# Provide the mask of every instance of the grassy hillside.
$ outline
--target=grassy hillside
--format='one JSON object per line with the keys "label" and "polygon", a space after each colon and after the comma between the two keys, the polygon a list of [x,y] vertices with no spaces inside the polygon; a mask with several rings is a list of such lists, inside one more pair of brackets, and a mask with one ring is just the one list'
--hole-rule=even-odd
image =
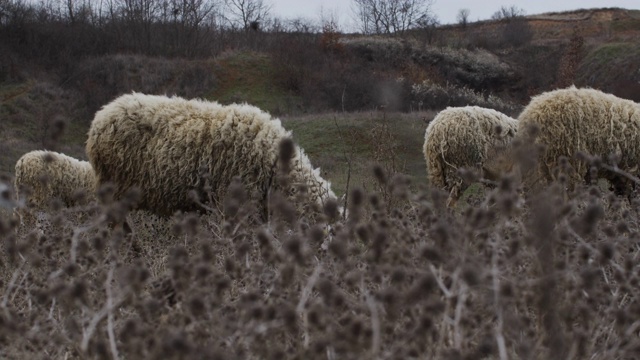
{"label": "grassy hillside", "polygon": [[331,181],[336,194],[341,195],[345,192],[350,169],[350,185],[370,189],[374,184],[371,176],[373,165],[379,162],[388,169],[410,175],[415,183],[426,183],[426,169],[422,148],[427,122],[433,118],[434,112],[418,112],[409,114],[397,113],[385,113],[381,111],[343,114],[335,113],[282,118],[284,127],[293,131],[294,139],[303,147],[315,166],[320,166],[325,177]]}
{"label": "grassy hillside", "polygon": [[248,102],[274,114],[299,112],[301,107],[301,101],[299,97],[278,87],[275,83],[275,71],[270,57],[265,54],[254,52],[232,52],[223,54],[216,59],[213,72],[219,81],[216,87],[203,97],[223,103]]}
{"label": "grassy hillside", "polygon": [[[419,36],[402,38],[349,35],[326,49],[315,35],[262,34],[261,41],[272,47],[230,49],[206,59],[167,58],[156,56],[114,54],[101,56],[87,56],[68,68],[60,69],[36,66],[9,53],[5,53],[11,60],[11,70],[0,85],[0,174],[12,175],[14,163],[21,154],[34,149],[51,148],[82,159],[85,134],[95,111],[118,95],[132,91],[203,98],[223,102],[248,102],[281,117],[316,163],[322,167],[341,193],[346,185],[345,154],[353,155],[352,170],[357,174],[364,174],[372,161],[387,161],[397,170],[406,172],[419,179],[425,172],[419,155],[425,125],[421,119],[434,117],[420,111],[437,111],[446,107],[473,104],[496,109],[515,116],[532,95],[554,88],[573,35],[584,38],[584,49],[575,55],[574,82],[637,100],[640,93],[639,50],[637,42],[629,40],[638,30],[635,24],[640,20],[640,12],[620,9],[599,9],[530,16],[526,18],[535,31],[530,42],[518,47],[481,42],[482,35],[497,35],[505,22],[487,21],[470,24],[469,32],[456,26],[441,27],[432,44],[421,42]],[[392,152],[379,150],[380,143],[371,139],[386,130],[398,146],[388,145]],[[55,124],[64,124],[63,136],[51,142]],[[415,112],[396,113],[393,109]],[[286,58],[296,60],[283,65]],[[352,181],[362,182],[356,174]],[[384,160],[381,152],[392,157]],[[373,110],[386,107],[387,112]]]}
{"label": "grassy hillside", "polygon": [[637,42],[613,42],[593,46],[584,57],[577,70],[576,85],[595,87],[607,92],[610,92],[622,97],[636,101],[640,101],[640,68],[638,62],[640,58],[640,44]]}

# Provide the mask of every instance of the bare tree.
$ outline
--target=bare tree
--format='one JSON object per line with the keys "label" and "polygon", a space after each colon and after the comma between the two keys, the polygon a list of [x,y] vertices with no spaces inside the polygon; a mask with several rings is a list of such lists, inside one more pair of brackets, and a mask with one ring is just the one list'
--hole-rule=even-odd
{"label": "bare tree", "polygon": [[219,6],[218,0],[168,0],[163,3],[162,19],[164,23],[171,24],[173,31],[173,44],[175,51],[190,56],[199,48],[203,36],[205,36],[208,28],[205,24],[215,22],[214,19]]}
{"label": "bare tree", "polygon": [[503,5],[500,10],[496,11],[491,18],[492,20],[511,19],[521,17],[526,14],[525,10],[517,7],[514,4],[509,7]]}
{"label": "bare tree", "polygon": [[257,30],[259,24],[269,17],[272,7],[272,5],[262,0],[226,0],[226,3],[231,23],[235,25],[240,25],[243,29],[247,30],[252,28]]}
{"label": "bare tree", "polygon": [[507,23],[503,26],[502,37],[505,44],[518,47],[527,43],[530,42],[533,37],[533,31],[530,24],[527,21],[525,17],[526,11],[513,5],[509,7],[503,6],[490,17],[494,20],[502,20]]}
{"label": "bare tree", "polygon": [[434,14],[425,14],[417,20],[417,27],[420,31],[419,34],[421,35],[424,45],[428,44],[432,44],[436,38],[438,27],[440,24],[438,17]]}
{"label": "bare tree", "polygon": [[464,28],[467,26],[470,13],[470,10],[466,8],[462,8],[464,9],[459,9],[457,16],[457,20],[460,25]]}
{"label": "bare tree", "polygon": [[353,10],[362,32],[366,34],[376,33],[377,34],[388,34],[397,33],[402,34],[407,30],[418,26],[418,20],[426,16],[431,16],[431,6],[435,0],[352,0]]}

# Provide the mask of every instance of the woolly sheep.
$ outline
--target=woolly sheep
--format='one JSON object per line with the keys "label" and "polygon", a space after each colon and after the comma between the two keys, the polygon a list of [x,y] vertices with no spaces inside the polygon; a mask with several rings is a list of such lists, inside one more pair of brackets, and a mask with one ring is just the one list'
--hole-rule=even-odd
{"label": "woolly sheep", "polygon": [[[273,119],[268,113],[248,104],[235,104],[223,106],[216,102],[132,93],[117,98],[97,112],[89,130],[86,151],[96,173],[99,184],[114,183],[116,198],[120,198],[129,188],[136,187],[142,192],[137,207],[166,217],[178,210],[188,211],[198,209],[188,194],[194,189],[201,198],[206,197],[206,185],[201,171],[205,168],[214,202],[219,202],[224,196],[233,178],[239,176],[250,194],[257,191],[261,206],[265,205],[267,192],[280,187],[275,178],[280,168],[278,163],[279,145],[281,140],[290,138],[291,133],[283,128],[279,119]],[[295,147],[288,174],[290,187],[281,191],[293,199],[300,184],[305,185],[310,201],[320,205],[329,198],[336,199],[329,183],[321,177],[319,169],[314,169],[302,149]],[[308,210],[308,204],[299,205],[298,210]]]}
{"label": "woolly sheep", "polygon": [[[519,117],[520,136],[525,140],[534,138],[534,144],[540,144],[544,147],[536,167],[526,175],[525,180],[531,187],[550,182],[558,177],[556,170],[560,165],[561,158],[566,158],[570,168],[567,176],[569,189],[582,181],[590,179],[590,163],[575,156],[579,152],[599,157],[606,161],[611,154],[618,158],[617,166],[632,175],[639,176],[640,150],[640,105],[632,101],[623,99],[594,89],[572,87],[547,92],[534,97]],[[628,191],[626,180],[612,172],[600,171],[600,174],[611,181],[619,194]]]}
{"label": "woolly sheep", "polygon": [[494,158],[510,144],[517,131],[517,121],[495,110],[472,106],[464,107],[450,107],[440,112],[427,127],[425,134],[425,141],[423,150],[426,162],[429,182],[433,186],[442,188],[450,192],[449,201],[450,206],[454,204],[463,189],[464,182],[458,173],[459,168],[474,169],[480,171],[483,177],[494,180],[494,171],[488,167],[490,159]]}
{"label": "woolly sheep", "polygon": [[19,199],[24,198],[29,206],[36,210],[45,210],[49,208],[51,201],[56,198],[62,201],[63,205],[69,207],[81,204],[82,197],[77,195],[81,192],[85,192],[84,202],[92,199],[95,186],[95,175],[89,162],[79,160],[61,153],[49,151],[32,151],[22,156],[15,165],[15,187]]}

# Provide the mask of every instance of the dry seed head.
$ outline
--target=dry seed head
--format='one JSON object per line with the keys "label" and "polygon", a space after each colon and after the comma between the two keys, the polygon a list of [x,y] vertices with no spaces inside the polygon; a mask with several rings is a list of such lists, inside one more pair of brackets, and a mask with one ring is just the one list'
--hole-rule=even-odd
{"label": "dry seed head", "polygon": [[440,253],[435,247],[431,246],[424,246],[421,250],[421,254],[424,258],[433,263],[440,263],[442,260]]}
{"label": "dry seed head", "polygon": [[334,199],[328,199],[325,203],[324,202],[323,211],[326,217],[331,221],[333,221],[339,218],[340,214],[339,213],[339,209],[338,202]]}
{"label": "dry seed head", "polygon": [[326,278],[322,278],[317,282],[316,286],[318,291],[322,297],[326,304],[329,304],[331,299],[334,294],[334,285],[331,281]]}
{"label": "dry seed head", "polygon": [[347,250],[346,239],[342,236],[338,236],[331,241],[328,248],[331,254],[333,254],[337,258],[341,260],[345,260],[347,256]]}
{"label": "dry seed head", "polygon": [[197,265],[195,269],[195,276],[196,280],[202,281],[206,280],[209,276],[213,272],[210,264],[205,259],[205,261]]}
{"label": "dry seed head", "polygon": [[271,248],[272,246],[272,238],[271,236],[267,231],[265,228],[259,230],[256,234],[259,246],[264,249],[267,248]]}
{"label": "dry seed head", "polygon": [[199,219],[197,215],[193,213],[190,213],[186,215],[181,224],[183,228],[185,233],[191,236],[195,236],[197,234],[198,230],[199,223]]}
{"label": "dry seed head", "polygon": [[295,267],[290,264],[286,264],[280,268],[280,277],[282,285],[286,287],[290,285],[294,279],[295,273]]}
{"label": "dry seed head", "polygon": [[285,325],[288,329],[293,330],[297,327],[297,314],[293,306],[289,305],[284,305],[283,303],[283,305],[280,309],[280,316],[283,320],[285,324]]}
{"label": "dry seed head", "polygon": [[397,284],[403,282],[406,278],[406,273],[404,269],[400,267],[397,267],[392,271],[390,279],[392,283]]}
{"label": "dry seed head", "polygon": [[109,183],[101,185],[97,192],[97,196],[99,200],[102,204],[109,204],[113,202],[116,188],[113,184]]}
{"label": "dry seed head", "polygon": [[355,188],[351,190],[350,201],[351,208],[354,209],[358,208],[362,206],[364,197],[364,192],[361,190],[363,189]]}
{"label": "dry seed head", "polygon": [[436,286],[437,286],[434,278],[429,274],[423,274],[412,284],[411,289],[407,292],[406,296],[406,300],[410,303],[414,303],[420,300],[425,298],[432,293]]}
{"label": "dry seed head", "polygon": [[299,237],[295,236],[291,236],[284,242],[283,246],[287,253],[295,258],[296,260],[301,261],[303,258],[303,245],[302,241]]}
{"label": "dry seed head", "polygon": [[69,289],[69,295],[72,299],[76,299],[82,301],[80,302],[86,303],[87,299],[87,295],[88,287],[87,283],[82,279],[78,279],[72,283],[72,285]]}
{"label": "dry seed head", "polygon": [[586,267],[580,271],[580,275],[582,280],[582,285],[585,290],[589,290],[593,288],[595,285],[596,279],[597,281],[599,274],[599,270]]}
{"label": "dry seed head", "polygon": [[387,176],[383,168],[378,164],[376,164],[373,168],[373,173],[377,181],[382,185],[386,185],[387,183]]}
{"label": "dry seed head", "polygon": [[369,242],[370,234],[370,233],[366,225],[361,224],[356,227],[356,234],[361,241],[366,244]]}
{"label": "dry seed head", "polygon": [[278,158],[281,165],[281,169],[284,174],[287,174],[289,171],[291,161],[295,155],[295,145],[292,139],[286,138],[281,141],[279,145],[279,149]]}
{"label": "dry seed head", "polygon": [[613,258],[615,251],[615,249],[613,245],[609,243],[604,242],[600,244],[599,252],[600,250],[600,260],[603,265],[607,263]]}
{"label": "dry seed head", "polygon": [[479,282],[478,273],[478,269],[473,268],[469,266],[465,266],[462,271],[462,277],[465,282],[470,286],[474,286],[478,284]]}
{"label": "dry seed head", "polygon": [[316,244],[316,245],[320,244],[324,240],[325,234],[325,230],[323,230],[323,228],[318,225],[314,225],[308,230],[309,238],[310,239],[312,244]]}

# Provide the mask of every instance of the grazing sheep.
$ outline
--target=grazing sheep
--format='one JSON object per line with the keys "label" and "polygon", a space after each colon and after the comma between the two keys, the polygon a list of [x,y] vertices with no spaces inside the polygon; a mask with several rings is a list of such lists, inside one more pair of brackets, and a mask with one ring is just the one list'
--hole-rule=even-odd
{"label": "grazing sheep", "polygon": [[[589,182],[591,177],[590,165],[588,161],[574,155],[581,153],[599,157],[606,163],[611,155],[616,156],[618,168],[634,176],[639,176],[640,152],[640,105],[632,101],[619,98],[594,89],[572,87],[551,91],[535,96],[519,117],[519,137],[543,145],[544,149],[535,168],[525,175],[525,184],[531,188],[557,179],[562,159],[566,159],[569,166],[566,175],[568,188],[573,188],[576,184],[585,181]],[[614,172],[601,170],[597,174],[610,180],[618,194],[628,193],[629,189],[628,181]]]}
{"label": "grazing sheep", "polygon": [[19,198],[23,198],[32,209],[39,210],[45,210],[49,208],[53,199],[59,199],[65,207],[69,207],[81,204],[93,198],[95,183],[95,176],[90,163],[76,159],[60,153],[49,151],[32,151],[22,156],[15,165],[15,188]]}
{"label": "grazing sheep", "polygon": [[424,154],[427,166],[429,184],[450,191],[449,206],[453,205],[463,189],[464,182],[458,173],[459,168],[474,169],[480,171],[483,177],[494,180],[494,171],[488,167],[489,160],[496,157],[506,147],[510,144],[517,131],[517,121],[497,111],[474,106],[465,107],[450,107],[440,112],[428,126],[425,133]]}
{"label": "grazing sheep", "polygon": [[[89,131],[86,149],[100,184],[114,183],[116,198],[121,198],[128,188],[137,187],[142,192],[137,207],[166,217],[178,210],[188,211],[199,209],[189,195],[194,189],[200,199],[207,199],[210,193],[214,202],[219,203],[226,193],[233,178],[239,176],[250,194],[258,192],[254,199],[266,206],[267,192],[281,187],[275,176],[283,166],[278,161],[280,141],[290,138],[291,134],[283,128],[280,122],[256,107],[244,104],[221,105],[215,102],[134,93],[120,96],[97,112]],[[311,165],[308,158],[298,146],[291,148],[292,156],[288,177],[290,181],[288,188],[280,190],[291,199],[295,199],[301,185],[305,188],[310,202],[320,205],[329,198],[336,198],[329,185]],[[298,204],[298,210],[308,211],[310,203]]]}

